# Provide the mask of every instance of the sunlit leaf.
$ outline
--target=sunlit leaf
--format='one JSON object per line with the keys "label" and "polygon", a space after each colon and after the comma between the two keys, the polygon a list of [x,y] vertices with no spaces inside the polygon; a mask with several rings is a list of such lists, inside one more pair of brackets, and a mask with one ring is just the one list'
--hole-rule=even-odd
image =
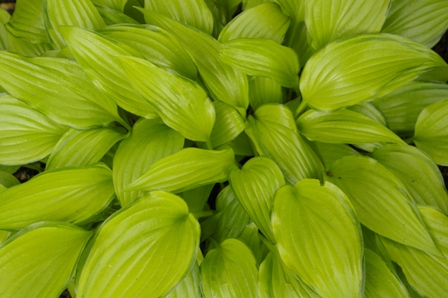
{"label": "sunlit leaf", "polygon": [[42,13],[44,0],[18,0],[15,7],[13,16],[11,18],[10,22],[6,25],[9,32],[17,38],[27,40],[31,43],[37,44],[40,43],[49,43],[44,23],[43,15]]}
{"label": "sunlit leaf", "polygon": [[100,163],[89,167],[81,168],[69,168],[44,172],[23,184],[11,187],[0,194],[0,229],[7,230],[14,230],[23,228],[35,222],[48,220],[55,221],[62,221],[74,223],[84,223],[105,209],[113,198],[114,193],[111,170]]}
{"label": "sunlit leaf", "polygon": [[143,174],[153,163],[182,149],[184,142],[184,138],[177,132],[168,127],[158,119],[140,119],[133,127],[129,136],[121,142],[114,158],[113,165],[114,170],[113,175],[114,185],[117,196],[122,206],[127,205],[135,199],[143,194],[143,192],[134,191],[126,192],[123,191],[128,185]]}
{"label": "sunlit leaf", "polygon": [[299,0],[300,1],[294,0],[275,0],[275,2],[279,4],[282,11],[284,13],[290,17],[291,18],[300,21],[304,20],[305,14],[305,2],[307,1]]}
{"label": "sunlit leaf", "polygon": [[91,236],[93,232],[86,231],[76,226],[64,223],[54,222],[45,222],[32,225],[16,234],[0,247],[0,296],[5,297],[58,297],[62,293],[69,283],[80,255],[87,242]]}
{"label": "sunlit leaf", "polygon": [[294,186],[288,184],[279,189],[275,195],[272,223],[273,231],[281,257],[285,264],[297,274],[304,283],[308,285],[323,297],[359,297],[363,289],[363,244],[360,224],[353,208],[345,194],[331,183],[326,183],[322,186],[318,180],[306,179],[299,182]]}
{"label": "sunlit leaf", "polygon": [[201,290],[201,277],[199,267],[197,263],[195,263],[190,271],[187,276],[184,277],[180,283],[175,286],[175,288],[167,295],[163,297],[167,298],[175,298],[194,297],[199,298],[203,297]]}
{"label": "sunlit leaf", "polygon": [[326,179],[339,187],[349,198],[354,208],[361,223],[371,230],[380,235],[404,244],[418,248],[436,254],[440,254],[436,248],[419,214],[416,206],[402,183],[387,169],[374,159],[362,156],[348,156],[340,159],[334,163],[328,172]]}
{"label": "sunlit leaf", "polygon": [[[119,57],[119,60],[122,65],[124,70],[132,85],[138,91],[140,95],[152,105],[165,124],[179,132],[186,138],[196,141],[201,141],[210,143],[210,136],[215,120],[215,110],[205,90],[197,83],[158,67],[150,62],[139,58],[123,57]],[[147,76],[150,72],[151,76]]]}
{"label": "sunlit leaf", "polygon": [[218,147],[231,141],[236,138],[239,134],[243,132],[245,128],[245,123],[241,116],[235,108],[225,103],[217,101],[214,101],[213,104],[216,115],[216,117],[212,132],[211,133],[211,143],[214,148]]}
{"label": "sunlit leaf", "polygon": [[448,216],[437,209],[427,206],[418,206],[419,211],[425,224],[439,249],[446,258],[448,258]]}
{"label": "sunlit leaf", "polygon": [[241,241],[234,239],[227,239],[214,249],[208,252],[201,265],[201,271],[203,290],[205,297],[257,297],[257,278],[258,274],[255,260],[250,250]]}
{"label": "sunlit leaf", "polygon": [[154,191],[136,201],[128,207],[120,210],[107,220],[98,230],[90,253],[81,273],[77,291],[78,297],[163,297],[187,274],[194,264],[199,246],[200,231],[198,221],[189,213],[186,203],[179,197],[166,192]]}
{"label": "sunlit leaf", "polygon": [[427,106],[420,114],[417,120],[414,137],[413,138],[415,144],[418,148],[423,150],[431,156],[438,165],[448,166],[448,118],[445,116],[448,115],[448,100],[444,100]]}
{"label": "sunlit leaf", "polygon": [[283,103],[283,93],[281,85],[274,81],[273,79],[265,77],[250,77],[249,80],[249,98],[250,104],[253,110],[257,109],[261,106],[265,104],[279,104]]}
{"label": "sunlit leaf", "polygon": [[8,231],[1,231],[0,229],[0,245],[1,245],[6,242],[6,240],[10,237],[12,233]]}

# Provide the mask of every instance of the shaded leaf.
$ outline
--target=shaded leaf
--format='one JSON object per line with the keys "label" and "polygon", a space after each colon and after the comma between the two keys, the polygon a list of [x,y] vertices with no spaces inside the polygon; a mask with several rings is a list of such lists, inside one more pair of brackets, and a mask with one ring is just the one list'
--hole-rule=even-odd
{"label": "shaded leaf", "polygon": [[201,285],[201,277],[199,267],[197,261],[193,266],[188,275],[184,277],[180,283],[176,285],[174,289],[170,293],[163,297],[170,298],[175,298],[194,297],[198,298],[203,297],[201,290],[202,286]]}
{"label": "shaded leaf", "polygon": [[20,184],[19,180],[13,175],[7,172],[0,170],[0,186],[7,188]]}
{"label": "shaded leaf", "polygon": [[95,6],[98,11],[98,12],[107,26],[115,24],[139,24],[138,21],[137,21],[123,13],[118,10],[105,6]]}
{"label": "shaded leaf", "polygon": [[42,13],[44,0],[35,1],[37,0],[18,0],[14,9],[14,13],[9,22],[6,26],[10,34],[19,39],[23,39],[35,44],[44,43],[49,43]]}
{"label": "shaded leaf", "polygon": [[[14,174],[20,167],[20,165],[14,166],[12,166],[0,165],[0,171],[2,171],[10,174]],[[0,98],[1,100],[1,96]]]}
{"label": "shaded leaf", "polygon": [[[290,26],[285,37],[284,45],[293,49],[299,58],[301,65],[305,65],[308,60],[315,52],[315,51],[311,46],[308,39],[308,33],[304,19],[298,20],[292,18]],[[303,4],[305,1],[296,1]]]}
{"label": "shaded leaf", "polygon": [[418,206],[419,211],[425,224],[427,227],[429,232],[433,238],[437,246],[444,256],[448,259],[448,216],[437,209],[432,207],[426,206]]}
{"label": "shaded leaf", "polygon": [[91,1],[94,5],[106,7],[119,11],[123,12],[126,4],[129,0],[91,0]]}
{"label": "shaded leaf", "polygon": [[191,212],[197,212],[202,211],[205,209],[203,208],[208,208],[207,202],[213,189],[214,185],[215,184],[210,184],[191,189],[178,194],[187,204]]}
{"label": "shaded leaf", "polygon": [[227,143],[235,139],[238,135],[244,131],[245,127],[245,123],[241,116],[235,108],[225,103],[217,101],[215,101],[211,104],[213,104],[216,115],[215,123],[214,124],[210,139],[212,146],[215,148]]}
{"label": "shaded leaf", "polygon": [[[5,25],[7,24],[11,17],[9,13],[2,9],[0,9],[0,50],[7,50],[9,49],[8,40],[8,32]],[[0,85],[0,93],[1,91],[2,90]]]}
{"label": "shaded leaf", "polygon": [[360,153],[348,145],[344,144],[337,144],[317,142],[308,142],[313,150],[319,157],[322,161],[327,171],[331,168],[332,164],[339,159],[345,156],[354,155],[360,155]]}
{"label": "shaded leaf", "polygon": [[250,104],[253,110],[257,109],[261,106],[265,104],[279,104],[283,103],[283,93],[281,85],[274,81],[273,79],[265,77],[250,77],[249,80],[249,98]]}

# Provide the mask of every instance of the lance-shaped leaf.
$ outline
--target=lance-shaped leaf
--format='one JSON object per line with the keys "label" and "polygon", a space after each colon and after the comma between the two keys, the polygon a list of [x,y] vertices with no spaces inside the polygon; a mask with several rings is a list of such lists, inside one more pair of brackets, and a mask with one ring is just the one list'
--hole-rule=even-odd
{"label": "lance-shaped leaf", "polygon": [[122,191],[132,182],[141,176],[153,163],[182,149],[184,144],[184,138],[178,133],[161,122],[160,119],[140,119],[133,127],[129,137],[123,140],[120,144],[113,161],[113,177],[116,194],[122,206],[126,205],[144,193],[135,191],[126,192]]}
{"label": "lance-shaped leaf", "polygon": [[448,293],[448,259],[445,257],[438,257],[412,247],[403,245],[385,238],[381,239],[393,261],[397,263],[402,269],[407,280],[414,289],[423,297],[442,297]]}
{"label": "lance-shaped leaf", "polygon": [[248,247],[240,241],[235,239],[227,239],[215,248],[208,252],[201,264],[201,271],[203,290],[206,298],[217,297],[245,297],[249,298],[258,296],[257,289],[257,278],[258,274],[254,257]]}
{"label": "lance-shaped leaf", "polygon": [[213,16],[205,1],[203,0],[173,0],[168,2],[163,0],[145,0],[144,5],[145,9],[158,13],[190,26],[194,27],[210,35],[213,33]]}
{"label": "lance-shaped leaf", "polygon": [[124,191],[139,190],[143,190],[147,191],[156,190],[174,191],[179,192],[204,185],[223,182],[227,180],[229,171],[236,166],[233,151],[229,149],[217,151],[194,148],[186,148],[178,152],[163,158],[153,164],[143,175],[128,186]]}
{"label": "lance-shaped leaf", "polygon": [[[7,50],[9,49],[8,40],[8,32],[5,25],[9,22],[11,16],[8,12],[2,9],[0,9],[0,50]],[[2,91],[3,90],[0,85],[0,91],[0,92],[4,92]]]}
{"label": "lance-shaped leaf", "polygon": [[245,127],[245,123],[241,116],[235,108],[225,103],[217,101],[214,101],[213,104],[216,115],[216,119],[211,134],[211,143],[214,148],[218,147],[231,141],[237,137],[240,133],[244,131]]}
{"label": "lance-shaped leaf", "polygon": [[16,234],[0,247],[0,296],[5,297],[59,297],[70,281],[81,253],[93,232],[86,231],[76,226],[64,223],[54,222],[44,222],[32,225]]}
{"label": "lance-shaped leaf", "polygon": [[308,61],[302,72],[300,84],[303,100],[299,113],[308,105],[314,108],[322,110],[332,110],[351,105],[368,100],[375,96],[382,96],[393,91],[418,77],[418,76],[426,72],[442,66],[445,70],[447,66],[443,59],[430,49],[401,37],[385,34],[361,35],[350,39],[345,39],[331,43],[312,57]]}
{"label": "lance-shaped leaf", "polygon": [[7,26],[8,31],[17,38],[27,40],[31,43],[49,43],[44,23],[43,14],[42,15],[44,1],[42,0],[37,1],[33,0],[19,0],[16,5],[13,16]]}
{"label": "lance-shaped leaf", "polygon": [[4,171],[1,171],[0,169],[0,186],[2,186],[6,188],[12,187],[12,186],[20,184],[19,180],[13,175]]}
{"label": "lance-shaped leaf", "polygon": [[[123,13],[122,12],[106,6],[95,6],[103,20],[107,26],[117,24],[139,24],[139,22],[127,15]],[[126,1],[128,0],[123,0]]]}
{"label": "lance-shaped leaf", "polygon": [[79,130],[71,129],[62,137],[56,145],[46,164],[46,170],[61,168],[69,166],[84,167],[99,162],[101,159],[111,148],[115,144],[126,136],[126,131],[121,128],[113,128],[104,127],[85,130]]}
{"label": "lance-shaped leaf", "polygon": [[431,253],[440,254],[434,244],[420,216],[416,207],[409,194],[402,183],[387,169],[374,159],[362,156],[348,156],[340,159],[333,164],[328,173],[326,179],[336,185],[348,196],[354,207],[361,223],[371,230],[380,235],[409,246],[415,247]]}
{"label": "lance-shaped leaf", "polygon": [[265,256],[266,252],[266,248],[262,242],[259,230],[257,226],[254,222],[250,222],[244,229],[240,236],[237,239],[241,241],[250,249],[253,254],[257,264],[257,266],[261,263]]}
{"label": "lance-shaped leaf", "polygon": [[178,41],[170,34],[161,28],[149,25],[132,25],[128,24],[126,25],[111,26],[98,31],[103,35],[123,43],[139,51],[141,55],[154,64],[160,67],[169,69],[174,71],[181,75],[193,80],[197,80],[197,69],[190,55]]}
{"label": "lance-shaped leaf", "polygon": [[362,291],[363,280],[363,244],[360,224],[353,208],[345,194],[331,183],[326,183],[322,186],[318,180],[306,179],[299,182],[294,186],[288,185],[278,190],[275,196],[272,220],[272,227],[281,257],[285,264],[297,274],[304,283],[308,285],[323,297],[337,296],[344,297],[359,297]]}
{"label": "lance-shaped leaf", "polygon": [[179,132],[186,138],[196,141],[210,142],[210,136],[215,120],[215,111],[213,106],[205,91],[200,85],[195,82],[160,68],[148,61],[142,59],[130,57],[118,57],[119,60],[130,82],[143,98],[149,102],[154,108],[165,124]]}
{"label": "lance-shaped leaf", "polygon": [[98,34],[84,29],[73,27],[64,27],[59,29],[65,41],[78,62],[97,87],[124,109],[134,114],[148,118],[155,118],[157,114],[152,106],[137,93],[128,81],[120,64],[116,59],[116,56],[122,55],[142,57],[140,53],[131,47],[117,41],[110,40]]}
{"label": "lance-shaped leaf", "polygon": [[268,39],[272,40],[277,43],[281,44],[288,28],[290,21],[288,17],[282,12],[278,4],[270,2],[268,3],[263,3],[245,11],[237,16],[223,28],[218,39],[221,42],[226,42],[238,38],[245,38]]}
{"label": "lance-shaped leaf", "polygon": [[385,262],[376,253],[366,248],[364,251],[366,267],[365,287],[364,297],[369,298],[380,297],[399,298],[399,297],[403,298],[410,297],[405,287],[400,280],[397,275],[392,272],[387,266]]}
{"label": "lance-shaped leaf", "polygon": [[246,132],[254,143],[259,154],[267,156],[276,162],[284,174],[286,180],[293,184],[302,179],[309,178],[322,178],[323,174],[323,166],[320,160],[299,133],[295,124],[293,116],[290,110],[284,106],[280,105],[264,105],[256,110],[254,114],[248,118],[248,124]]}
{"label": "lance-shaped leaf", "polygon": [[187,50],[191,53],[194,59],[205,85],[214,99],[224,102],[233,106],[239,111],[241,115],[245,115],[249,103],[248,96],[248,87],[247,76],[238,71],[221,61],[219,57],[219,52],[221,48],[221,44],[210,36],[202,32],[189,27],[164,16],[147,10],[141,10],[144,14],[147,23],[155,25],[164,29],[173,35],[183,46]]}
{"label": "lance-shaped leaf", "polygon": [[64,26],[73,26],[88,29],[96,30],[105,27],[106,25],[95,7],[90,0],[80,0],[76,1],[66,0],[44,0],[45,5],[44,18],[47,31],[53,43],[62,49],[65,45],[64,40],[59,31],[59,27]]}
{"label": "lance-shaped leaf", "polygon": [[78,297],[163,297],[187,274],[194,264],[199,244],[200,231],[198,222],[189,212],[186,204],[180,197],[166,192],[155,191],[141,198],[128,207],[120,210],[107,220],[99,229],[95,237],[91,251],[81,273],[77,291]]}
{"label": "lance-shaped leaf", "polygon": [[92,3],[97,6],[101,6],[110,8],[118,11],[123,12],[126,4],[129,0],[91,0]]}
{"label": "lance-shaped leaf", "polygon": [[201,278],[199,266],[196,262],[186,277],[184,277],[180,283],[175,286],[175,288],[167,295],[163,297],[167,298],[178,298],[191,297],[195,297],[202,298],[201,285]]}
{"label": "lance-shaped leaf", "polygon": [[84,223],[105,209],[113,198],[114,193],[111,170],[102,164],[98,164],[89,167],[81,168],[69,168],[45,172],[22,184],[10,188],[0,194],[0,229],[9,230],[21,229],[35,222],[49,220],[76,223]]}
{"label": "lance-shaped leaf", "polygon": [[423,150],[431,156],[438,165],[448,166],[448,118],[445,116],[448,115],[448,100],[444,100],[430,105],[423,110],[418,117],[415,129],[415,133],[413,139],[415,144],[418,148]]}
{"label": "lance-shaped leaf", "polygon": [[328,143],[340,143],[351,144],[381,142],[404,143],[400,138],[387,128],[371,118],[361,113],[345,109],[335,110],[337,111],[326,112],[310,110],[301,115],[297,121],[297,125],[300,132],[310,140]]}
{"label": "lance-shaped leaf", "polygon": [[9,165],[21,165],[39,160],[50,154],[58,141],[68,128],[56,123],[44,115],[17,99],[7,95],[5,96],[0,96],[0,108],[0,164]]}
{"label": "lance-shaped leaf", "polygon": [[385,118],[387,122],[387,126],[393,131],[402,135],[407,136],[411,135],[414,131],[418,116],[424,108],[433,103],[444,100],[448,100],[448,85],[444,84],[437,84],[425,82],[413,82],[400,88],[391,93],[379,98],[374,99],[371,103],[378,109]]}
{"label": "lance-shaped leaf", "polygon": [[422,0],[411,3],[405,0],[392,0],[387,18],[381,31],[407,37],[415,41],[423,44],[430,48],[436,44],[447,29],[448,25],[448,20],[446,16],[448,13],[448,6],[445,0]]}
{"label": "lance-shaped leaf", "polygon": [[417,204],[430,205],[438,208],[448,214],[448,196],[444,181],[439,169],[431,158],[416,148],[411,146],[404,146],[391,144],[384,146],[373,152],[372,156],[396,176],[403,184],[409,192],[412,198]]}
{"label": "lance-shaped leaf", "polygon": [[314,2],[304,1],[305,7],[305,20],[306,26],[312,39],[311,44],[313,48],[317,50],[323,47],[327,44],[342,37],[360,34],[375,33],[380,32],[386,18],[390,0],[371,1],[367,0],[319,0]]}
{"label": "lance-shaped leaf", "polygon": [[265,104],[279,104],[283,103],[283,91],[281,85],[272,79],[265,77],[250,77],[249,80],[249,98],[250,104],[253,110],[257,109],[261,106]]}
{"label": "lance-shaped leaf", "polygon": [[10,166],[4,165],[0,165],[0,171],[2,171],[10,174],[14,174],[20,167],[20,165]]}
{"label": "lance-shaped leaf", "polygon": [[16,54],[5,52],[0,52],[0,66],[3,70],[0,74],[0,85],[6,89],[10,94],[24,101],[31,106],[54,120],[63,124],[78,128],[106,125],[114,121],[118,121],[125,126],[127,126],[118,114],[116,104],[98,90],[77,63],[66,59],[45,57],[46,58],[27,58]]}
{"label": "lance-shaped leaf", "polygon": [[12,233],[8,231],[1,231],[0,229],[0,245],[1,245],[6,242],[11,235]]}
{"label": "lance-shaped leaf", "polygon": [[244,39],[242,38],[229,41],[223,44],[220,53],[221,60],[244,73],[254,76],[268,77],[272,79],[282,86],[292,88],[298,88],[298,73],[300,68],[297,56],[293,50],[287,47],[280,45],[274,41],[262,39]]}
{"label": "lance-shaped leaf", "polygon": [[444,256],[448,259],[448,216],[437,209],[432,207],[426,206],[418,206],[419,211],[425,224],[427,227],[429,232],[433,238],[437,246]]}
{"label": "lance-shaped leaf", "polygon": [[275,162],[268,158],[264,157],[255,157],[246,162],[241,170],[237,168],[231,172],[229,178],[230,184],[242,206],[265,236],[273,243],[275,242],[271,229],[270,218],[272,210],[274,197],[276,191],[285,184],[285,181],[282,172]]}

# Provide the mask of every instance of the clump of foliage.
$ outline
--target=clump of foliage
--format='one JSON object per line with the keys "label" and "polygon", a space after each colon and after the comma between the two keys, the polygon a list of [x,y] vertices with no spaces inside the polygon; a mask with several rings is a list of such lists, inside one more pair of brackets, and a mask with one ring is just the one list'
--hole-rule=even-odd
{"label": "clump of foliage", "polygon": [[[444,297],[448,291],[448,197],[438,165],[448,165],[448,65],[431,49],[448,27],[448,4],[446,0],[274,0],[41,0],[19,0],[13,17],[0,10],[0,158],[0,297],[56,297],[67,288],[74,297]],[[39,174],[21,185],[12,174],[21,166],[41,169]]]}

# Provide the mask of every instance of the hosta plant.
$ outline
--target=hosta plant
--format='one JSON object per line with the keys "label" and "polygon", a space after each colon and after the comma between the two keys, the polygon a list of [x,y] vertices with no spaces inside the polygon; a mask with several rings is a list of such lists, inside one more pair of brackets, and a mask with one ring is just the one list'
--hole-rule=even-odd
{"label": "hosta plant", "polygon": [[[448,64],[431,49],[448,28],[448,2],[444,0],[169,0],[18,0],[13,17],[0,10],[0,263],[0,297],[57,297],[67,288],[72,297],[281,297],[446,297],[448,290],[448,196],[439,167],[448,165]],[[22,184],[12,175],[21,167],[36,169],[40,173]]]}

